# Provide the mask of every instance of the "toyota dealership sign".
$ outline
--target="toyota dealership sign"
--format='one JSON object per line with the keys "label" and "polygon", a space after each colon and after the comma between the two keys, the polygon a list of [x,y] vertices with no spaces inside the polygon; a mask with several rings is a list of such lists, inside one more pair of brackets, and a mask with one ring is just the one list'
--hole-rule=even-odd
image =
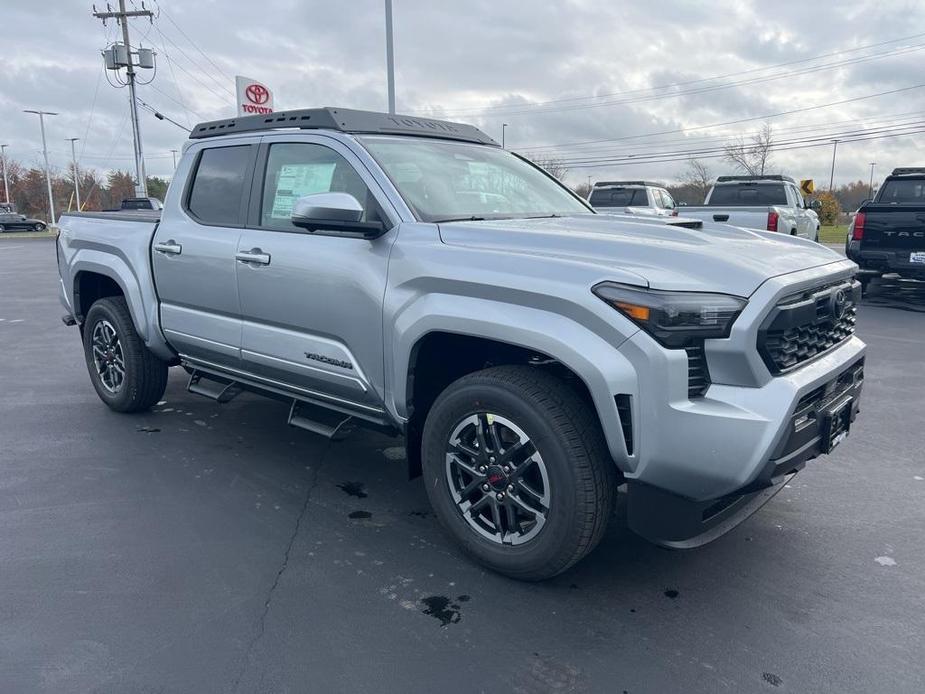
{"label": "toyota dealership sign", "polygon": [[273,97],[272,93],[267,86],[255,80],[237,75],[236,80],[236,87],[238,111],[238,115],[268,114],[274,111]]}

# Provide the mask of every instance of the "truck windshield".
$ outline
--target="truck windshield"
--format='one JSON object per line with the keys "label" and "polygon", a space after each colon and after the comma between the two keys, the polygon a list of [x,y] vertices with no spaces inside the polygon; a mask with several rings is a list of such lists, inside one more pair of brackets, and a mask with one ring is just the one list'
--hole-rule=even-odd
{"label": "truck windshield", "polygon": [[783,206],[788,205],[784,184],[772,183],[755,184],[751,183],[715,185],[709,199],[708,206],[723,206],[727,207],[744,206],[768,206],[772,205]]}
{"label": "truck windshield", "polygon": [[925,204],[925,178],[919,179],[901,179],[887,180],[883,185],[877,199],[877,203],[890,204]]}
{"label": "truck windshield", "polygon": [[362,140],[367,149],[380,165],[419,220],[429,222],[461,220],[564,216],[592,213],[584,203],[541,171],[507,151],[496,147],[432,139],[382,136],[365,136]]}

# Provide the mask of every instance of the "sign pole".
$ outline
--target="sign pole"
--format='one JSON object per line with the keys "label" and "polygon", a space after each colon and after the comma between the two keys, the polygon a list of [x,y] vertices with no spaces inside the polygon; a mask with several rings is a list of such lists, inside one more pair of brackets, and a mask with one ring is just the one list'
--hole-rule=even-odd
{"label": "sign pole", "polygon": [[388,112],[395,115],[395,96],[394,73],[394,58],[392,20],[392,0],[385,0],[386,45],[387,59],[388,102]]}

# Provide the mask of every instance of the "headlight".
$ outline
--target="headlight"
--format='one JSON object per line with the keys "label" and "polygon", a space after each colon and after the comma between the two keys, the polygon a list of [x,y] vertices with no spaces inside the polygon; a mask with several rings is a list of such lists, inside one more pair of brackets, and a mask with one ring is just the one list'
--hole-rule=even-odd
{"label": "headlight", "polygon": [[593,287],[594,294],[618,310],[646,331],[662,345],[669,348],[683,348],[700,339],[728,337],[733,322],[747,304],[747,300],[740,297],[716,293],[680,292],[652,290],[615,283],[604,282]]}

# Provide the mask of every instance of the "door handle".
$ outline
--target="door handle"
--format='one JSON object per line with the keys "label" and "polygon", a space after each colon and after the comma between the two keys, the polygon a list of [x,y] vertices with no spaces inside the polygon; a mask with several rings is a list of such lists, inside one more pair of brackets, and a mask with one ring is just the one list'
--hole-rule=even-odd
{"label": "door handle", "polygon": [[182,253],[182,245],[172,239],[162,243],[155,243],[153,247],[154,250],[160,253],[168,255],[178,255]]}
{"label": "door handle", "polygon": [[237,261],[247,264],[265,266],[270,264],[271,258],[270,254],[262,252],[262,250],[258,248],[254,248],[249,251],[243,251],[236,253],[235,257]]}

